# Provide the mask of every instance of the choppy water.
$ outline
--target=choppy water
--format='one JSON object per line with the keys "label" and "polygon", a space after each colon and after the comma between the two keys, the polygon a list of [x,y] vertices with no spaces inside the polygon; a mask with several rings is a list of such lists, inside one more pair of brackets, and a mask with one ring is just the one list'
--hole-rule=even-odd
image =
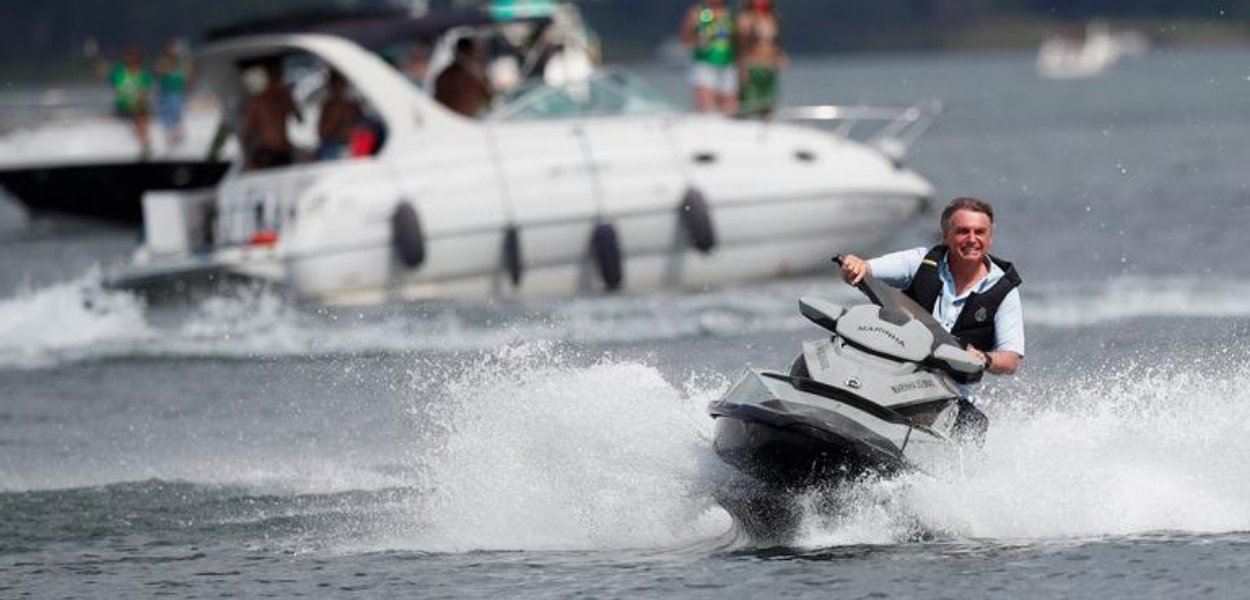
{"label": "choppy water", "polygon": [[[983,406],[994,421],[985,451],[948,479],[906,478],[839,491],[840,513],[811,510],[798,537],[785,548],[764,548],[736,535],[711,495],[727,474],[710,450],[705,404],[724,390],[744,365],[781,366],[813,329],[793,311],[799,293],[853,297],[830,276],[687,294],[650,294],[556,302],[404,305],[352,310],[295,306],[273,293],[245,292],[176,309],[157,309],[99,288],[98,264],[124,256],[134,235],[79,222],[29,220],[9,205],[0,208],[0,598],[269,597],[550,597],[1239,598],[1250,581],[1250,288],[1243,230],[1250,219],[1247,52],[1159,52],[1089,82],[1039,82],[1025,54],[802,60],[787,77],[791,101],[897,102],[940,97],[949,109],[915,150],[911,163],[936,183],[941,197],[979,194],[999,208],[998,252],[1015,260],[1022,271],[1030,356],[1021,375],[985,386]],[[933,223],[899,233],[899,245],[928,243]],[[650,78],[679,93],[678,75],[651,70]],[[804,498],[814,508],[831,497]]]}

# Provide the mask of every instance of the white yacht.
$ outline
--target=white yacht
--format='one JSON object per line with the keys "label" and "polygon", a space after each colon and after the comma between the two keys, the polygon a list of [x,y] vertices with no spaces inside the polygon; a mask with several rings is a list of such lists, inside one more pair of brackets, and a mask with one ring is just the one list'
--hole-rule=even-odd
{"label": "white yacht", "polygon": [[[356,304],[401,299],[506,295],[571,295],[618,289],[691,288],[826,269],[831,253],[870,248],[926,208],[934,189],[925,179],[901,165],[901,156],[938,111],[929,105],[895,109],[820,107],[783,112],[788,117],[841,121],[845,128],[830,130],[777,121],[749,121],[681,113],[625,73],[599,69],[581,79],[523,85],[488,114],[474,120],[449,111],[390,64],[347,37],[323,34],[271,34],[229,38],[201,49],[199,68],[222,100],[227,123],[237,129],[238,108],[247,94],[240,67],[280,58],[290,71],[342,73],[366,108],[368,137],[379,142],[342,158],[249,170],[240,157],[216,187],[192,191],[151,192],[144,197],[145,237],[130,263],[110,272],[110,282],[119,287],[142,288],[239,278],[268,281],[312,302]],[[864,143],[844,135],[847,127],[866,119],[885,119],[883,129]],[[310,106],[302,126],[290,123],[291,137],[298,143],[314,109]],[[449,35],[482,35],[467,27]]]}

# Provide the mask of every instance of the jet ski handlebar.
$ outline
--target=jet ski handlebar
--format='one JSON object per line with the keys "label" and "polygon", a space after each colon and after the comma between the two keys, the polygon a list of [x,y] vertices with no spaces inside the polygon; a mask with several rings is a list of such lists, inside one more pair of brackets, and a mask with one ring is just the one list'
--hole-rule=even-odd
{"label": "jet ski handlebar", "polygon": [[[854,286],[867,296],[871,302],[888,310],[893,310],[898,308],[885,299],[888,294],[883,294],[882,291],[884,284],[868,273]],[[844,264],[845,255],[839,254],[835,254],[831,260],[841,268]],[[895,320],[905,320],[905,317],[900,317]],[[887,312],[887,319],[889,315]]]}

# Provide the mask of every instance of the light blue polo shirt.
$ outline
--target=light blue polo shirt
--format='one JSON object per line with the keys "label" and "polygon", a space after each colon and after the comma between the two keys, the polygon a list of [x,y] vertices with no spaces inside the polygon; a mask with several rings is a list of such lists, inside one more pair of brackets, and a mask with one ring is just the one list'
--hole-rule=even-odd
{"label": "light blue polo shirt", "polygon": [[[938,271],[942,284],[942,292],[932,311],[939,324],[948,331],[953,328],[971,292],[985,293],[1005,275],[1005,271],[991,262],[989,274],[962,295],[956,295],[956,286],[947,262],[947,257],[943,256]],[[1011,351],[1023,357],[1025,345],[1022,306],[1017,288],[1012,290],[1003,300],[995,316],[995,351]],[[888,254],[868,261],[874,276],[891,286],[901,289],[908,288],[928,252],[927,248],[922,247]]]}

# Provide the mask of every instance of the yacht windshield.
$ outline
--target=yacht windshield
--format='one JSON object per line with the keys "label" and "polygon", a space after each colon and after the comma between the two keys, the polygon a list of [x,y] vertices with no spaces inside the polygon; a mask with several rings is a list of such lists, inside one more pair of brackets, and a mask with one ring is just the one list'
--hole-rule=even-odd
{"label": "yacht windshield", "polygon": [[597,116],[656,114],[668,114],[677,112],[677,107],[633,76],[620,71],[600,70],[585,80],[570,82],[555,86],[539,81],[519,88],[507,101],[493,111],[490,117],[496,120],[511,121],[557,119]]}

